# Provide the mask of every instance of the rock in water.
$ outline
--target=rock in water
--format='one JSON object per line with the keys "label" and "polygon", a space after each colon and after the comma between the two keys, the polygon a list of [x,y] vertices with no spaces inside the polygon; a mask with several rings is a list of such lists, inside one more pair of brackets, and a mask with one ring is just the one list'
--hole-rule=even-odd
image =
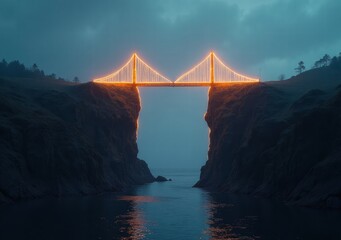
{"label": "rock in water", "polygon": [[157,176],[155,179],[156,182],[163,182],[168,181],[165,177],[161,176]]}

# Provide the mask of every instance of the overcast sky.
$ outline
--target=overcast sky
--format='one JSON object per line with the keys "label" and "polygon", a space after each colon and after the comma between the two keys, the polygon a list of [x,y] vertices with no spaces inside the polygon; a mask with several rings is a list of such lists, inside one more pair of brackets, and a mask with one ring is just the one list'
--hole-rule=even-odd
{"label": "overcast sky", "polygon": [[[64,0],[0,0],[0,57],[10,61],[17,59],[29,66],[35,63],[46,72],[70,79],[77,75],[83,82],[111,71],[122,64],[134,51],[167,77],[174,79],[179,75],[206,55],[210,50],[214,50],[227,64],[238,71],[247,75],[259,76],[264,80],[276,80],[281,73],[290,78],[298,61],[303,60],[308,68],[324,54],[337,55],[341,50],[341,0],[189,0],[111,0],[106,1],[80,0],[76,1]],[[207,96],[207,89],[141,89],[143,108],[141,117],[140,142],[140,154],[154,167],[179,165],[183,167],[186,158],[195,159],[196,167],[200,166],[206,157],[207,145],[207,130],[202,118],[206,108]],[[186,149],[180,153],[168,153],[161,162],[160,159],[168,145],[178,144]],[[152,146],[153,140],[164,144],[156,151]],[[167,161],[166,165],[158,164]],[[175,160],[175,164],[168,163]]]}

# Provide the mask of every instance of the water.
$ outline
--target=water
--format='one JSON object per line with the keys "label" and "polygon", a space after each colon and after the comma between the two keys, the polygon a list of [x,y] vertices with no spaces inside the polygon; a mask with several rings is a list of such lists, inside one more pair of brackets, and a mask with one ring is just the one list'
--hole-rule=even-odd
{"label": "water", "polygon": [[136,187],[123,194],[108,193],[95,196],[79,197],[71,197],[59,199],[52,198],[29,201],[0,207],[0,240],[15,239],[64,239],[135,239],[182,239],[227,239],[240,240],[263,239],[275,240],[308,239],[341,239],[341,211],[325,211],[294,207],[289,207],[278,202],[245,196],[240,196],[229,194],[210,193],[191,187],[198,178],[198,170],[154,170],[153,172],[173,179],[173,182],[155,183]]}

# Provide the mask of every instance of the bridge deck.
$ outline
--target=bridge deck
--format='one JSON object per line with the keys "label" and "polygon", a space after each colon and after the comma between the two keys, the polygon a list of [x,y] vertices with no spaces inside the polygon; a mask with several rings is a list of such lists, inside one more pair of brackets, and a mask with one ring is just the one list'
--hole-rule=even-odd
{"label": "bridge deck", "polygon": [[136,86],[139,87],[201,87],[220,86],[226,86],[236,84],[249,84],[260,83],[258,82],[240,82],[235,81],[231,82],[227,82],[217,83],[210,84],[212,83],[138,83],[134,84],[130,83],[120,83],[100,82],[94,82],[106,85],[112,85],[126,87]]}

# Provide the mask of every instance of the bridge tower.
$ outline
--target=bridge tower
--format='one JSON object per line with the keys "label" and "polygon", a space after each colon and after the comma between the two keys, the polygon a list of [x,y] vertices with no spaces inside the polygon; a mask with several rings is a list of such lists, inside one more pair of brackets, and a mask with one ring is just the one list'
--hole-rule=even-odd
{"label": "bridge tower", "polygon": [[210,82],[212,86],[214,82],[214,76],[215,78],[214,73],[214,52],[211,52],[210,55]]}
{"label": "bridge tower", "polygon": [[136,53],[134,53],[133,56],[133,68],[132,81],[135,86],[136,84]]}

